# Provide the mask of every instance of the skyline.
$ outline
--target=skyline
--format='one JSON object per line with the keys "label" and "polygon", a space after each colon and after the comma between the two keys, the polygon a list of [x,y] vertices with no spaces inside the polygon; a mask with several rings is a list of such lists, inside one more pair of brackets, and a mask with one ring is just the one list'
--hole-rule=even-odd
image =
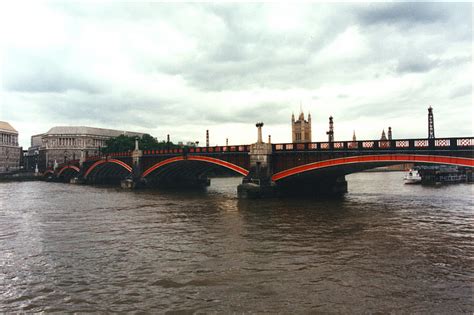
{"label": "skyline", "polygon": [[472,134],[472,7],[469,3],[453,4],[440,3],[310,4],[287,5],[274,3],[221,4],[119,3],[102,2],[95,4],[45,1],[33,3],[8,3],[0,4],[1,120],[7,121],[20,132],[20,145],[28,148],[31,135],[42,133],[58,125],[79,125],[149,133],[163,141],[169,133],[173,142],[198,141],[205,144],[205,130],[210,129],[211,144],[223,145],[228,137],[230,144],[250,143],[256,140],[255,122],[264,121],[264,139],[270,133],[274,143],[291,141],[291,113],[298,115],[301,103],[305,114],[311,112],[313,123],[313,141],[325,141],[329,115],[334,117],[336,140],[350,140],[354,129],[358,139],[378,139],[383,129],[392,127],[395,138],[419,138],[427,136],[427,107],[434,106],[436,137],[465,136]]}

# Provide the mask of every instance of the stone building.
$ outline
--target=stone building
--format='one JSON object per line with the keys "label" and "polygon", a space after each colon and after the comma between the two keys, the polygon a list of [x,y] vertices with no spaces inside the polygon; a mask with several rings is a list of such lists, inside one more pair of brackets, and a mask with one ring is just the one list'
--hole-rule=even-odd
{"label": "stone building", "polygon": [[[30,148],[33,154],[35,151],[39,151],[38,164],[41,171],[49,167],[54,166],[55,162],[59,164],[78,159],[99,154],[101,148],[106,146],[105,142],[109,139],[120,135],[135,136],[142,137],[142,133],[108,129],[79,126],[58,126],[52,128],[45,133],[38,135],[32,136],[32,147]],[[39,149],[36,148],[39,143]],[[40,144],[38,139],[41,139]]]}
{"label": "stone building", "polygon": [[22,153],[22,149],[18,146],[18,132],[7,122],[0,121],[0,172],[6,172],[15,171],[20,168],[20,161]]}
{"label": "stone building", "polygon": [[295,121],[295,117],[293,113],[292,116],[292,142],[295,143],[307,143],[312,141],[311,138],[312,138],[311,129],[311,116],[308,112],[308,120],[306,121],[304,117],[304,114],[301,110],[298,120]]}

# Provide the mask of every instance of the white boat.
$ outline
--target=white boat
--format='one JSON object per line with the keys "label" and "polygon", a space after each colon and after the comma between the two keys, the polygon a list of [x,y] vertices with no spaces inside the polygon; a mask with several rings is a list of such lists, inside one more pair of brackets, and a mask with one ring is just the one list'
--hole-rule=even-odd
{"label": "white boat", "polygon": [[418,171],[414,169],[410,169],[404,178],[405,184],[417,184],[421,183],[422,178]]}

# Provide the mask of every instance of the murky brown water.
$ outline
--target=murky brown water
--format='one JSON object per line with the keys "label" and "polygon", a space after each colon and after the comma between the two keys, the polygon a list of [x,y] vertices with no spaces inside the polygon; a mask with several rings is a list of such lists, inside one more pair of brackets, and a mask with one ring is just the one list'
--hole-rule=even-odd
{"label": "murky brown water", "polygon": [[0,183],[0,312],[7,312],[95,312],[165,311],[306,313],[318,312],[473,313],[474,218],[472,185],[429,187],[402,185],[402,173],[364,173],[348,176],[350,193],[342,200],[271,200],[243,201],[236,199],[236,189],[239,179],[216,179],[207,193],[188,192],[182,193],[147,191],[129,192],[118,189],[38,182]]}

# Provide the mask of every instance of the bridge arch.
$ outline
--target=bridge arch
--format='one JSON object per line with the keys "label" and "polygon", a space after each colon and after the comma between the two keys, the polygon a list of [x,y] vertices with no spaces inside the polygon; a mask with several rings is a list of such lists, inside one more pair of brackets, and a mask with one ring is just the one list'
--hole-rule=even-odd
{"label": "bridge arch", "polygon": [[[439,164],[444,164],[469,167],[474,167],[474,159],[448,156],[426,155],[404,154],[393,154],[389,155],[367,155],[339,158],[333,159],[310,163],[292,168],[276,173],[272,176],[272,180],[276,182],[284,179],[288,179],[295,175],[315,171],[331,169],[340,170],[342,175],[357,172],[361,170],[373,168],[384,165],[388,165],[404,163],[416,163]],[[351,170],[349,166],[359,166],[359,168],[354,168]]]}
{"label": "bridge arch", "polygon": [[120,166],[124,169],[130,173],[132,172],[132,167],[130,166],[126,163],[120,160],[114,159],[111,159],[107,160],[101,160],[97,161],[88,168],[84,174],[84,178],[87,179],[87,177],[99,166],[108,163],[112,163]]}
{"label": "bridge arch", "polygon": [[47,177],[51,175],[51,176],[54,175],[54,171],[50,169],[46,170],[43,174],[43,177]]}
{"label": "bridge arch", "polygon": [[192,161],[203,162],[208,164],[220,166],[230,170],[234,172],[244,176],[248,175],[249,171],[246,169],[230,162],[215,158],[204,156],[188,156],[186,157],[182,156],[173,157],[156,163],[143,172],[142,178],[146,178],[148,176],[153,172],[162,168],[172,163],[177,163],[187,161]]}
{"label": "bridge arch", "polygon": [[62,175],[64,171],[68,170],[66,169],[71,169],[77,172],[78,174],[80,171],[79,167],[78,167],[74,165],[65,165],[67,166],[62,167],[59,171],[57,175],[58,177]]}

